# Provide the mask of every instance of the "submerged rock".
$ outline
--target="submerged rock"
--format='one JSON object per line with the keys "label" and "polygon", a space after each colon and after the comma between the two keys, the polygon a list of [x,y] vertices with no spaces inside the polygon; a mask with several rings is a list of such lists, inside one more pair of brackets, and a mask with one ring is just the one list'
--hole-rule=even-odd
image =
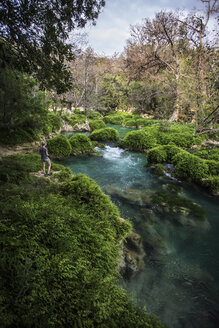
{"label": "submerged rock", "polygon": [[131,204],[133,204],[141,206],[145,206],[150,204],[151,202],[151,191],[143,190],[136,189],[132,188],[121,189],[119,186],[115,185],[108,185],[105,189],[106,193],[113,196],[124,200]]}
{"label": "submerged rock", "polygon": [[144,234],[144,246],[148,259],[158,264],[163,264],[165,260],[167,254],[169,253],[167,244],[164,239],[157,231],[154,226],[148,223],[145,225]]}
{"label": "submerged rock", "polygon": [[119,262],[119,271],[123,277],[123,278],[128,280],[129,279],[135,274],[140,271],[143,270],[145,265],[144,260],[145,255],[146,255],[143,248],[140,235],[134,232],[131,232],[131,233],[123,242],[121,246],[121,256]]}
{"label": "submerged rock", "polygon": [[155,192],[152,196],[152,200],[153,206],[154,211],[160,215],[162,215],[162,218],[170,220],[175,223],[185,226],[189,226],[198,227],[206,229],[210,228],[209,227],[209,223],[206,217],[206,213],[204,209],[199,205],[192,201],[186,198],[173,193],[168,193],[164,191]]}

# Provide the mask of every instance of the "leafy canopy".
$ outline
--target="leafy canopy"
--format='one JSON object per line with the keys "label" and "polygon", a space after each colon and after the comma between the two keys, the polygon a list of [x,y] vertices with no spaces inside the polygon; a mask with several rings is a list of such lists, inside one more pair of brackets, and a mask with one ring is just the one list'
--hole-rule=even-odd
{"label": "leafy canopy", "polygon": [[44,87],[50,88],[55,86],[59,93],[64,92],[70,85],[70,73],[64,61],[73,59],[73,47],[68,41],[69,33],[75,28],[80,28],[85,26],[88,21],[95,21],[101,9],[105,3],[103,0],[77,0],[71,1],[67,0],[41,1],[28,0],[24,1],[12,0],[2,0],[0,6],[0,53],[3,61],[11,66],[16,67],[27,73],[34,73],[41,82]]}

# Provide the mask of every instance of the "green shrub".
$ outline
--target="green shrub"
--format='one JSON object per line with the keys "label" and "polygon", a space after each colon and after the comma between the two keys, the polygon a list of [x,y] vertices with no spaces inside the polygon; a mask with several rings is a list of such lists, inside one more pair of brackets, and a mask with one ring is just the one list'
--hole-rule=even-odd
{"label": "green shrub", "polygon": [[206,177],[207,177],[208,171],[208,166],[205,162],[205,161],[187,152],[184,151],[177,154],[173,157],[173,162],[176,163],[176,164],[173,171],[174,176],[180,179],[197,182]]}
{"label": "green shrub", "polygon": [[[39,88],[36,82],[33,78],[14,69],[9,69],[9,65],[4,65],[1,61],[0,74],[0,142],[5,145],[7,144],[11,146],[33,141],[39,139],[39,135],[44,126],[48,125],[48,104],[45,98],[45,93],[39,90]],[[2,41],[0,47],[2,51]]]}
{"label": "green shrub", "polygon": [[84,114],[78,114],[70,115],[64,114],[63,113],[62,118],[65,122],[73,127],[78,123],[84,123],[85,119],[85,118]]}
{"label": "green shrub", "polygon": [[119,135],[118,131],[112,128],[102,128],[104,129],[95,130],[91,133],[90,138],[91,140],[102,141],[117,141],[119,139]]}
{"label": "green shrub", "polygon": [[84,153],[93,152],[94,150],[92,143],[88,137],[86,135],[82,134],[74,134],[69,140],[72,149],[71,153],[73,154],[77,154]]}
{"label": "green shrub", "polygon": [[74,113],[77,114],[81,114],[83,112],[79,109],[81,108],[75,108]]}
{"label": "green shrub", "polygon": [[32,142],[35,140],[39,140],[39,137],[37,129],[35,132],[34,130],[30,128],[24,127],[25,128],[20,128],[10,129],[10,132],[8,129],[2,128],[0,131],[0,144],[12,146],[30,142]]}
{"label": "green shrub", "polygon": [[43,127],[42,131],[41,131],[44,136],[49,136],[52,132],[52,127],[49,123]]}
{"label": "green shrub", "polygon": [[60,130],[61,126],[61,121],[60,116],[52,114],[53,113],[49,113],[48,119],[49,121],[49,123],[51,127],[52,132],[56,132],[56,131]]}
{"label": "green shrub", "polygon": [[106,127],[105,123],[101,120],[89,120],[89,125],[92,131],[94,130],[101,129]]}
{"label": "green shrub", "polygon": [[148,151],[147,156],[147,160],[149,164],[158,163],[163,163],[167,162],[167,153],[163,146],[159,146],[154,148],[153,148]]}
{"label": "green shrub", "polygon": [[142,130],[138,131],[132,131],[127,134],[122,140],[119,145],[123,148],[126,148],[131,150],[140,151],[145,151],[150,148],[154,147],[156,144],[156,138],[152,135]]}
{"label": "green shrub", "polygon": [[60,134],[60,135],[55,136],[53,139],[49,139],[47,143],[47,146],[49,154],[56,158],[60,159],[66,157],[70,155],[72,150],[71,145],[69,141],[65,136]]}
{"label": "green shrub", "polygon": [[8,157],[3,157],[1,162],[0,163],[0,181],[19,184],[19,183],[23,183],[23,181],[27,181],[31,180],[30,176],[26,173],[30,171],[32,172],[36,172],[42,169],[42,162],[40,156],[36,154],[15,154],[17,155],[6,156]]}

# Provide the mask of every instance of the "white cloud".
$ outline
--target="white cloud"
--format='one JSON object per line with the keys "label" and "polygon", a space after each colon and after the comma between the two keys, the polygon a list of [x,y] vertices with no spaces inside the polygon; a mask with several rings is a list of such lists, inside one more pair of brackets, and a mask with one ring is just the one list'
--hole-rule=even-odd
{"label": "white cloud", "polygon": [[183,9],[191,9],[195,6],[200,7],[201,0],[181,0],[180,2],[171,0],[153,0],[153,2],[146,0],[106,0],[106,5],[99,17],[96,26],[88,27],[85,29],[89,36],[89,42],[92,48],[99,54],[112,55],[116,52],[122,52],[129,36],[130,26],[141,22],[145,17],[150,18],[154,17],[155,13],[164,10],[169,10],[178,8]]}

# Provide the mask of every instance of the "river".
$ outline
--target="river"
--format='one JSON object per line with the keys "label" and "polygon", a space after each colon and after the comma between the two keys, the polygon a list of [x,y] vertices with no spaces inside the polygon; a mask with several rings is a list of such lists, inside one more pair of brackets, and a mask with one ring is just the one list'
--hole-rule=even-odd
{"label": "river", "polygon": [[[166,176],[158,177],[153,174],[150,168],[146,167],[147,159],[145,154],[123,150],[113,143],[106,145],[105,149],[97,149],[101,154],[101,156],[86,155],[67,158],[60,163],[69,167],[74,174],[83,173],[95,180],[106,194],[110,195],[111,199],[119,208],[122,217],[128,219],[132,222],[134,230],[141,235],[144,248],[146,253],[144,269],[130,278],[121,282],[123,286],[141,306],[146,307],[148,311],[159,316],[170,328],[214,328],[219,327],[219,244],[218,240],[219,232],[219,206],[217,198],[208,195],[195,186],[190,186]],[[193,201],[201,206],[206,212],[206,220],[208,224],[203,226],[186,224],[180,224],[176,220],[177,213],[167,213],[163,214],[158,211],[155,205],[149,202],[150,196],[158,191],[169,191],[169,186],[180,187],[180,196]],[[113,125],[119,132],[122,138],[130,129]],[[147,239],[152,239],[153,250],[149,244]],[[156,244],[158,249],[153,249]]]}

